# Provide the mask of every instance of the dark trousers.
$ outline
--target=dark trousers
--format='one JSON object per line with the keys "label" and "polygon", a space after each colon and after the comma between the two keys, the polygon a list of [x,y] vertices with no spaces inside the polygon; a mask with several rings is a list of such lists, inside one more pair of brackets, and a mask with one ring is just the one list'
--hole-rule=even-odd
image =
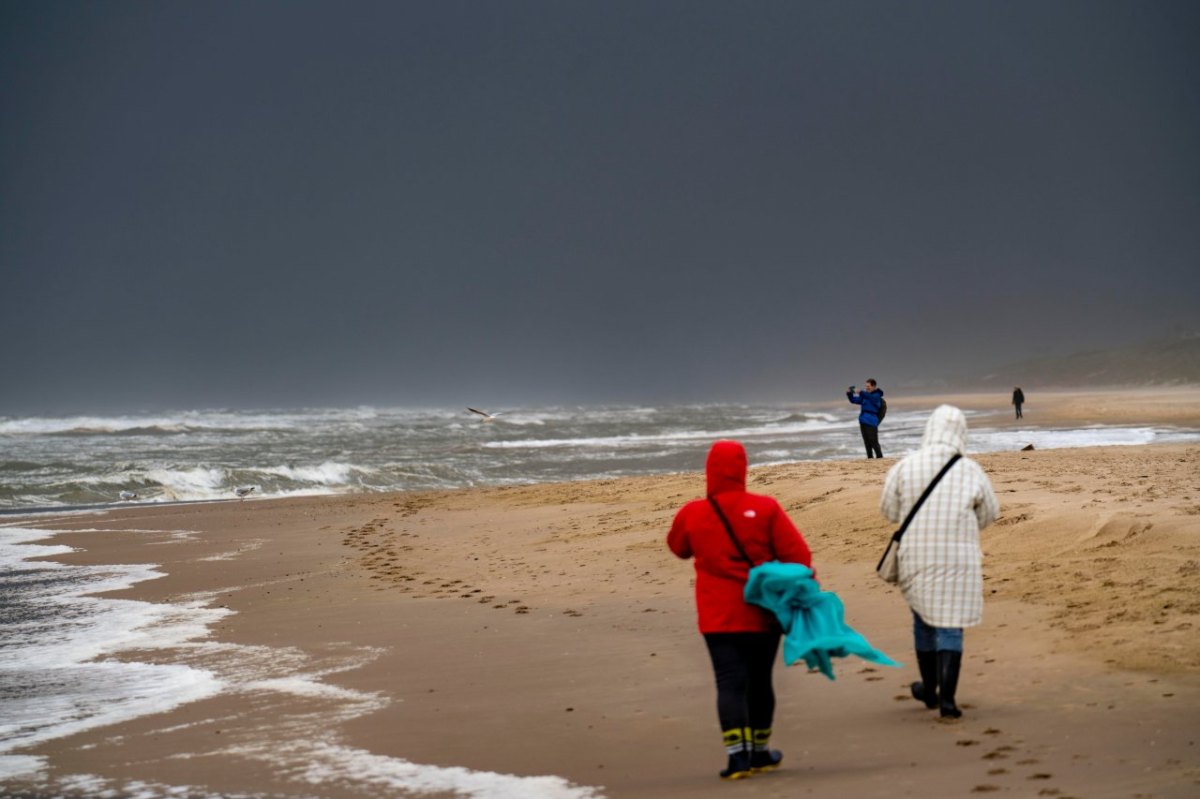
{"label": "dark trousers", "polygon": [[780,640],[780,632],[771,632],[705,633],[704,637],[712,662],[716,681],[718,717],[723,731],[737,729],[770,730],[776,702],[772,681],[772,671]]}
{"label": "dark trousers", "polygon": [[860,427],[868,458],[876,457],[881,458],[883,457],[878,438],[878,427],[860,422]]}
{"label": "dark trousers", "polygon": [[1014,403],[1015,407],[1015,414],[1017,419],[1023,418],[1021,403]]}

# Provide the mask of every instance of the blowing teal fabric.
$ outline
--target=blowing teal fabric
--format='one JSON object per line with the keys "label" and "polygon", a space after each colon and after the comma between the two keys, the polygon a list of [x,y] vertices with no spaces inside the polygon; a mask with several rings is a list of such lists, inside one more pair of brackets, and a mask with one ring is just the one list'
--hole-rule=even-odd
{"label": "blowing teal fabric", "polygon": [[785,664],[790,666],[803,659],[809,669],[817,669],[831,680],[835,679],[831,658],[855,655],[866,660],[888,666],[897,667],[901,665],[873,646],[860,634],[845,624],[843,604],[836,594],[822,590],[812,576],[812,570],[802,564],[769,562],[751,569],[744,591],[745,600],[769,610],[778,618],[784,630],[783,655]]}

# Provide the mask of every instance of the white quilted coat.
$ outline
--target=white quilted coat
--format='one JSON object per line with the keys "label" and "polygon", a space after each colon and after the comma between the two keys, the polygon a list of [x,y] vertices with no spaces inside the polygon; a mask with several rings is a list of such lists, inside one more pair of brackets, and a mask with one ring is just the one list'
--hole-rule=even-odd
{"label": "white quilted coat", "polygon": [[[982,556],[978,533],[999,515],[999,504],[986,475],[978,464],[964,456],[949,470],[920,509],[902,538],[899,550],[899,586],[910,607],[931,627],[971,627],[981,623],[983,603],[982,580]],[[967,421],[961,410],[948,404],[937,407],[927,422],[921,447],[895,464],[888,472],[880,505],[882,514],[899,525],[931,481],[954,453],[964,453],[967,435]]]}

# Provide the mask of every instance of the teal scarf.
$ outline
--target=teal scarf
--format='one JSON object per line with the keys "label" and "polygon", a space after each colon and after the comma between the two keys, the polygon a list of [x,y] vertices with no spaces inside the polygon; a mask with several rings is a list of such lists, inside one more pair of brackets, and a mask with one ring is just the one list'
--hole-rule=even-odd
{"label": "teal scarf", "polygon": [[817,669],[833,681],[832,658],[854,655],[869,661],[892,667],[902,666],[871,645],[866,638],[845,624],[843,604],[836,594],[822,590],[812,575],[812,570],[802,564],[767,562],[752,569],[743,595],[747,602],[761,606],[775,614],[784,629],[783,660],[789,666],[803,659],[809,669]]}

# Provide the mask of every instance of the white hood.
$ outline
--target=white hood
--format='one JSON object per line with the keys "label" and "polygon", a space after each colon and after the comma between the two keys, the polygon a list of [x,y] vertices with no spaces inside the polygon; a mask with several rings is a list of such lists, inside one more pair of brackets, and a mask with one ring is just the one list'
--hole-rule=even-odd
{"label": "white hood", "polygon": [[934,410],[927,422],[922,442],[922,447],[929,447],[937,445],[943,445],[948,446],[958,453],[965,453],[967,438],[967,421],[963,412],[958,407],[944,404]]}

